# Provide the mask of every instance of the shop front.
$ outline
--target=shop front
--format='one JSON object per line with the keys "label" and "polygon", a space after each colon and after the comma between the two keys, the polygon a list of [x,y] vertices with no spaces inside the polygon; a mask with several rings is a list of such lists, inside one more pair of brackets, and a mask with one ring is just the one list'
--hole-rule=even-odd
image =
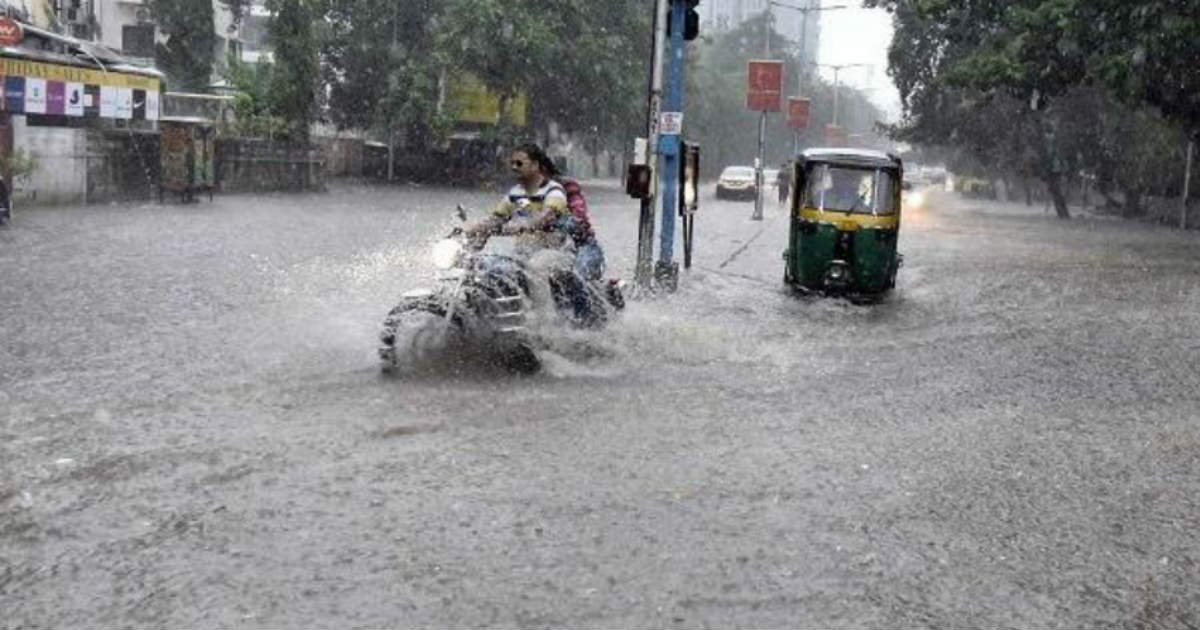
{"label": "shop front", "polygon": [[95,145],[106,144],[88,140],[108,131],[129,134],[153,132],[160,117],[163,78],[157,70],[129,65],[116,53],[96,45],[0,17],[0,167],[15,163],[34,164],[33,171],[15,182],[10,168],[3,174],[16,199],[52,203],[89,202],[88,191],[95,188],[91,180],[104,171],[93,163],[107,158]]}

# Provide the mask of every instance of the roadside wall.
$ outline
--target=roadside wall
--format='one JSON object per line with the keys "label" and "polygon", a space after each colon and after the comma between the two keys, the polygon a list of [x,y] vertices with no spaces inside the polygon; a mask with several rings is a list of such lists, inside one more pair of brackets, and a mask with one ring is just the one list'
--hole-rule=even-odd
{"label": "roadside wall", "polygon": [[87,178],[86,199],[87,203],[102,203],[156,198],[161,164],[160,137],[157,132],[133,132],[126,130],[89,130],[87,134]]}
{"label": "roadside wall", "polygon": [[28,182],[14,191],[14,200],[43,204],[58,204],[81,203],[86,200],[87,172],[87,153],[86,130],[82,129],[54,127],[34,127],[27,125],[25,116],[12,116],[14,148],[19,148],[31,153],[36,157],[37,167]]}
{"label": "roadside wall", "polygon": [[324,158],[320,149],[314,146],[289,144],[264,140],[218,138],[216,146],[217,179],[219,191],[226,192],[286,191],[323,191],[325,184],[324,167]]}
{"label": "roadside wall", "polygon": [[324,157],[324,174],[326,178],[341,177],[359,177],[363,175],[364,169],[364,140],[355,138],[318,137],[313,142],[319,146]]}

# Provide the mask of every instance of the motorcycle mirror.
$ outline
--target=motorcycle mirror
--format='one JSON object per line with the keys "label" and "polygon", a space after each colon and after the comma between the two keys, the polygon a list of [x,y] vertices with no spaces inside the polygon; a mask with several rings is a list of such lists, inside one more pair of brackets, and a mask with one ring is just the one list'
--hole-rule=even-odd
{"label": "motorcycle mirror", "polygon": [[466,208],[461,204],[457,204],[455,215],[460,221],[465,222],[467,221],[467,215]]}

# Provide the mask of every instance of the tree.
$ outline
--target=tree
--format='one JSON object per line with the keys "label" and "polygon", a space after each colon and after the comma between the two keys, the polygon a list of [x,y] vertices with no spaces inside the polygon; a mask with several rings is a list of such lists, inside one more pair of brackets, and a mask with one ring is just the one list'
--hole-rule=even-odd
{"label": "tree", "polygon": [[[897,31],[889,55],[891,73],[901,91],[906,117],[899,134],[914,140],[938,143],[959,142],[971,147],[987,163],[985,139],[1013,151],[994,161],[1035,173],[1046,183],[1060,217],[1069,217],[1063,186],[1066,177],[1081,170],[1103,175],[1100,186],[1114,185],[1122,190],[1127,214],[1139,214],[1141,195],[1154,179],[1134,157],[1173,155],[1173,121],[1195,132],[1200,128],[1200,77],[1195,71],[1195,59],[1200,56],[1200,5],[1163,0],[1017,0],[1010,2],[953,3],[942,0],[867,0],[867,6],[882,6],[893,12]],[[995,104],[1005,103],[1006,119],[996,119]]]}
{"label": "tree", "polygon": [[285,122],[273,113],[274,101],[271,93],[273,65],[262,61],[252,64],[244,63],[231,54],[225,70],[227,82],[236,90],[234,105],[236,117],[237,133],[244,137],[265,137],[269,139],[286,135],[287,131]]}
{"label": "tree", "polygon": [[[705,151],[702,167],[706,175],[713,175],[729,164],[750,164],[757,154],[759,114],[746,108],[745,98],[747,61],[763,57],[768,26],[765,14],[746,21],[737,27],[708,41],[694,41],[687,76],[687,105],[686,132],[690,140],[699,142]],[[792,52],[797,48],[771,27],[770,33],[773,56],[784,61],[786,72],[784,87],[786,93],[802,93],[811,100],[809,128],[800,136],[801,146],[822,145],[825,126],[832,122],[834,87],[815,79],[796,89],[798,60]],[[883,116],[862,93],[842,86],[840,101],[840,121],[845,129],[871,134]],[[785,114],[768,114],[767,125],[767,164],[777,164],[790,157],[793,149],[793,131],[787,127]]]}
{"label": "tree", "polygon": [[222,4],[225,5],[232,15],[234,24],[239,24],[247,11],[252,5],[251,0],[221,0]]}
{"label": "tree", "polygon": [[650,10],[639,0],[617,0],[601,3],[585,0],[526,0],[522,2],[501,2],[497,0],[447,0],[438,31],[437,45],[448,64],[447,71],[465,71],[479,78],[506,103],[522,93],[529,95],[534,127],[545,128],[553,121],[566,131],[626,137],[644,115],[644,100],[650,40]]}
{"label": "tree", "polygon": [[[445,62],[433,47],[434,21],[438,19],[441,3],[433,0],[330,0],[326,17],[330,30],[322,45],[325,79],[330,88],[330,117],[339,127],[371,130],[389,140],[389,156],[397,139],[405,139],[416,145],[427,145],[445,133],[445,119],[438,111],[439,79]],[[389,179],[393,170],[394,160],[389,159]]]}
{"label": "tree", "polygon": [[319,72],[319,48],[316,27],[322,14],[318,0],[267,0],[266,7],[272,14],[268,26],[275,61],[271,77],[271,112],[285,121],[288,135],[292,140],[304,141],[308,139],[309,127],[315,118]]}
{"label": "tree", "polygon": [[1073,39],[1080,42],[1087,53],[1088,78],[1105,85],[1117,98],[1135,106],[1145,104],[1158,108],[1167,120],[1180,124],[1194,136],[1200,133],[1200,74],[1197,70],[1197,61],[1200,57],[1200,3],[1175,0],[1073,0],[1078,17],[1072,23]]}
{"label": "tree", "polygon": [[157,64],[163,69],[172,85],[179,89],[203,92],[210,86],[216,40],[213,6],[210,2],[198,2],[194,0],[147,0],[147,4],[155,18],[158,28],[166,37],[166,41],[156,46]]}

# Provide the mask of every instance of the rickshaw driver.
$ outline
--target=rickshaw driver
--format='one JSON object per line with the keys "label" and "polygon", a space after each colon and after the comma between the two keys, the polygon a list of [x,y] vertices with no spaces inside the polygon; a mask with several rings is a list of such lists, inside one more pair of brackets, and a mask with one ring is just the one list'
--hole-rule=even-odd
{"label": "rickshaw driver", "polygon": [[822,209],[828,209],[844,211],[864,210],[869,209],[869,201],[871,197],[871,181],[869,173],[863,173],[855,170],[839,169],[828,169],[823,182],[825,190],[822,201]]}

